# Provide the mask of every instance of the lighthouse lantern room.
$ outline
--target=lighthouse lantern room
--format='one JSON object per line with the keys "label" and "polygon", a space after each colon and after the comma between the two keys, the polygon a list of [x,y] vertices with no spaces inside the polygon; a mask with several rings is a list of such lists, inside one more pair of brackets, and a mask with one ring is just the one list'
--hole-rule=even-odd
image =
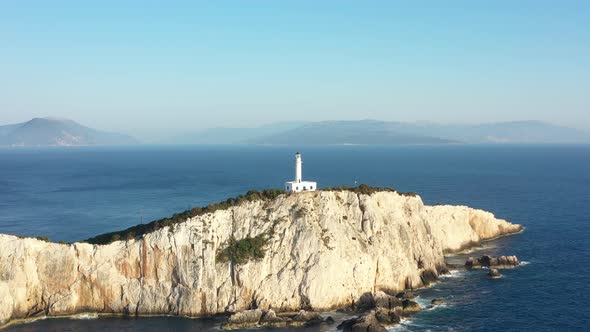
{"label": "lighthouse lantern room", "polygon": [[285,190],[289,193],[299,192],[306,191],[315,191],[317,188],[317,183],[310,181],[302,181],[302,160],[301,155],[298,151],[295,155],[295,180],[293,181],[285,182]]}

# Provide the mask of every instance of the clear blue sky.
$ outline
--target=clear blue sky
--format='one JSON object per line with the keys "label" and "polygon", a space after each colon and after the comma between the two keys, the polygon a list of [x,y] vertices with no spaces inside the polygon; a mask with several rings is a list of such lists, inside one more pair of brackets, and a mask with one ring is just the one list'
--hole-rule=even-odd
{"label": "clear blue sky", "polygon": [[475,122],[534,119],[590,129],[590,1],[301,1],[92,1],[7,1],[0,1],[0,123],[21,122],[35,116],[63,116],[97,128],[133,132],[150,129],[197,128],[216,126],[248,126],[284,120],[375,119],[404,121]]}

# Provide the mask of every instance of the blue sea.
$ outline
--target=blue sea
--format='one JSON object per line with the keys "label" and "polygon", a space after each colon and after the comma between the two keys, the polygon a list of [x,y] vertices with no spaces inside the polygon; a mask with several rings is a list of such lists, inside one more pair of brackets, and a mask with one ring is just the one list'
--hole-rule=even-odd
{"label": "blue sea", "polygon": [[[392,329],[414,331],[500,331],[539,331],[590,330],[590,145],[454,145],[379,147],[348,146],[303,148],[303,178],[318,181],[320,187],[350,185],[361,183],[417,192],[427,204],[441,203],[466,205],[491,211],[501,218],[525,225],[524,233],[489,242],[470,256],[484,253],[516,255],[527,264],[517,269],[503,271],[504,279],[489,280],[482,271],[459,271],[445,277],[433,287],[419,292],[419,301],[426,305],[432,298],[443,298],[448,304],[422,312]],[[255,189],[278,188],[293,177],[293,155],[296,148],[248,146],[143,146],[112,148],[0,148],[0,232],[31,236],[47,236],[53,240],[75,241],[167,216],[194,206],[202,206]],[[10,327],[6,331],[194,331],[218,329],[220,319],[155,318],[47,319]],[[449,256],[449,262],[461,264],[467,255]],[[298,330],[314,331],[335,329],[335,325]]]}

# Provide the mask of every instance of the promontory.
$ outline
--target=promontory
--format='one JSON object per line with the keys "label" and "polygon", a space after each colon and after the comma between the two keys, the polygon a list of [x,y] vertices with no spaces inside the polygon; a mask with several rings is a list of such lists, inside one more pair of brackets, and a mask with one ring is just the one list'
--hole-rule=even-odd
{"label": "promontory", "polygon": [[426,206],[418,195],[381,189],[359,187],[292,194],[267,195],[256,192],[219,204],[178,215],[154,225],[137,227],[122,233],[113,233],[83,242],[64,244],[0,234],[0,326],[18,320],[42,316],[58,316],[85,313],[136,315],[172,315],[196,317],[256,308],[281,312],[303,309],[321,311],[348,306],[366,294],[380,292],[392,293],[420,287],[435,279],[446,270],[444,255],[499,236],[519,232],[523,227],[497,218],[492,213],[463,206]]}

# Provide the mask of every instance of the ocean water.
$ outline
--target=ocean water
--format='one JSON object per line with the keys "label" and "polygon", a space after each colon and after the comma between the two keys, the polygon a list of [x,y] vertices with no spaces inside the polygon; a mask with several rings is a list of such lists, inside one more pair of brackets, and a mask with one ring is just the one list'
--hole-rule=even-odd
{"label": "ocean water", "polygon": [[[517,269],[503,271],[504,279],[488,280],[483,271],[459,271],[445,277],[436,285],[419,293],[419,301],[425,305],[433,298],[442,298],[448,304],[425,310],[392,330],[470,331],[529,330],[543,331],[590,330],[590,280],[590,145],[535,145],[523,146],[501,145],[447,146],[362,147],[352,146],[303,148],[304,178],[317,180],[321,187],[363,183],[417,192],[427,204],[441,203],[466,205],[491,211],[500,217],[526,226],[524,233],[490,242],[471,255],[484,253],[516,255],[528,263]],[[54,240],[74,241],[167,216],[190,207],[204,205],[243,193],[250,189],[281,188],[283,182],[292,178],[294,148],[243,146],[151,146],[111,148],[38,148],[0,149],[0,232],[34,236],[47,236]],[[217,330],[222,318],[192,319],[158,317],[146,318],[47,319],[10,327],[6,331],[184,331]],[[461,264],[469,254],[448,257],[449,262]],[[302,331],[333,330],[336,326],[323,326]]]}

